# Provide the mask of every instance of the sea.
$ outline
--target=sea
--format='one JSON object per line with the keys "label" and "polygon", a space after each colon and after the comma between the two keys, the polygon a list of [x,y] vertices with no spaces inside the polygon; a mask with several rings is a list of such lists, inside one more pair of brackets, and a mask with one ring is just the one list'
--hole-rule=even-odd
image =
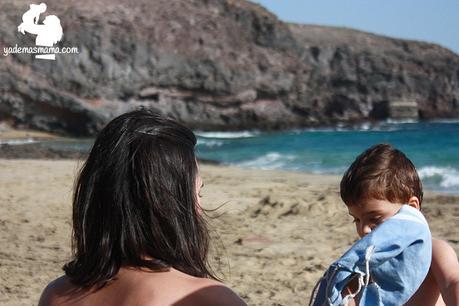
{"label": "sea", "polygon": [[196,132],[199,137],[197,149],[199,157],[210,160],[215,160],[225,164],[247,168],[264,169],[278,169],[323,174],[342,175],[358,155],[371,146],[381,143],[388,143],[403,151],[414,164],[426,189],[455,194],[459,194],[459,121],[415,122],[394,122],[388,121],[376,125],[368,123],[348,128],[340,127],[325,129],[310,129],[268,133],[258,132]]}
{"label": "sea", "polygon": [[[278,132],[246,131],[236,132],[212,132],[194,131],[198,137],[197,152],[198,158],[216,161],[222,164],[255,169],[275,169],[323,174],[342,175],[356,157],[367,148],[378,143],[389,143],[404,152],[415,165],[426,189],[459,195],[459,121],[405,122],[399,122],[388,121],[382,123],[374,124],[366,123],[351,127],[343,127],[293,130]],[[92,147],[93,139],[67,139],[61,140],[46,141],[40,144],[49,147],[81,151],[87,151]],[[21,140],[27,144],[35,140]],[[20,145],[21,141],[12,144]]]}

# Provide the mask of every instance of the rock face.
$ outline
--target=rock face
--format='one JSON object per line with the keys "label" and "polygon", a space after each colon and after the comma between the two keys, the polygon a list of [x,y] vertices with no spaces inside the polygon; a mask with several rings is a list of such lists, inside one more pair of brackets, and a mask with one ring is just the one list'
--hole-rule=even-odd
{"label": "rock face", "polygon": [[[41,22],[46,15],[53,14],[60,18],[65,33],[59,47],[77,46],[80,54],[58,54],[55,61],[39,60],[28,54],[17,54],[1,57],[0,62],[0,119],[13,125],[82,136],[95,134],[108,120],[121,113],[141,106],[155,109],[178,119],[193,128],[206,130],[279,129],[383,119],[389,117],[388,102],[395,100],[408,100],[417,102],[420,119],[459,117],[459,56],[437,45],[389,38],[347,29],[281,23],[275,16],[256,4],[239,0],[137,0],[118,3],[106,0],[57,1],[47,0],[48,11],[40,17]],[[34,35],[16,32],[22,15],[28,8],[29,0],[3,0],[0,15],[0,47],[34,46]]]}

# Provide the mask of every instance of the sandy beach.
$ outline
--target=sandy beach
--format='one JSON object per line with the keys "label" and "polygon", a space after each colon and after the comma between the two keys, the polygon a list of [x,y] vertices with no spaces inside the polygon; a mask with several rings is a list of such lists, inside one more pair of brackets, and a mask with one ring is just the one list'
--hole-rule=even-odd
{"label": "sandy beach", "polygon": [[[338,195],[339,177],[277,171],[253,170],[219,166],[201,165],[201,172],[205,186],[202,191],[204,208],[212,209],[225,204],[212,214],[211,226],[214,238],[211,256],[215,269],[225,282],[243,297],[249,305],[307,305],[312,288],[327,266],[343,252],[356,238],[352,222]],[[71,197],[74,178],[82,162],[75,160],[3,160],[0,164],[0,305],[35,305],[38,301],[40,292],[49,281],[62,274],[61,266],[70,258],[71,210]],[[459,253],[459,198],[427,191],[423,206],[434,236],[448,240],[455,250]]]}
{"label": "sandy beach", "polygon": [[13,129],[5,125],[0,124],[0,140],[8,141],[9,140],[20,140],[24,141],[24,139],[54,139],[59,137],[58,135],[50,133],[34,130],[23,130]]}

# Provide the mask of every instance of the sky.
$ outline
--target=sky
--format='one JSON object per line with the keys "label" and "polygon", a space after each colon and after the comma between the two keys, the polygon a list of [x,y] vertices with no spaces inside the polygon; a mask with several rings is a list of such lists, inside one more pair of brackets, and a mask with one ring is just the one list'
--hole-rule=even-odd
{"label": "sky", "polygon": [[459,54],[459,0],[252,0],[260,4],[278,16],[278,18],[284,21],[307,24],[342,26],[392,37],[425,41],[439,44]]}

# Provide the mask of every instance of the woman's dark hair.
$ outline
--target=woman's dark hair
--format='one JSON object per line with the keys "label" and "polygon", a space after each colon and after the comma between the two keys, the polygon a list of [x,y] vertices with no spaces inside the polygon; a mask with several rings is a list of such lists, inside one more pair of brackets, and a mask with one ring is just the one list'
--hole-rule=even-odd
{"label": "woman's dark hair", "polygon": [[194,151],[196,138],[191,130],[174,121],[147,110],[139,110],[121,115],[110,122],[99,134],[77,179],[73,199],[73,259],[62,268],[74,284],[84,287],[94,286],[101,288],[116,275],[121,266],[143,267],[156,271],[164,271],[171,267],[193,276],[215,278],[208,265],[207,256],[209,245],[209,235],[206,223],[197,206],[196,181],[198,174],[198,167]]}

